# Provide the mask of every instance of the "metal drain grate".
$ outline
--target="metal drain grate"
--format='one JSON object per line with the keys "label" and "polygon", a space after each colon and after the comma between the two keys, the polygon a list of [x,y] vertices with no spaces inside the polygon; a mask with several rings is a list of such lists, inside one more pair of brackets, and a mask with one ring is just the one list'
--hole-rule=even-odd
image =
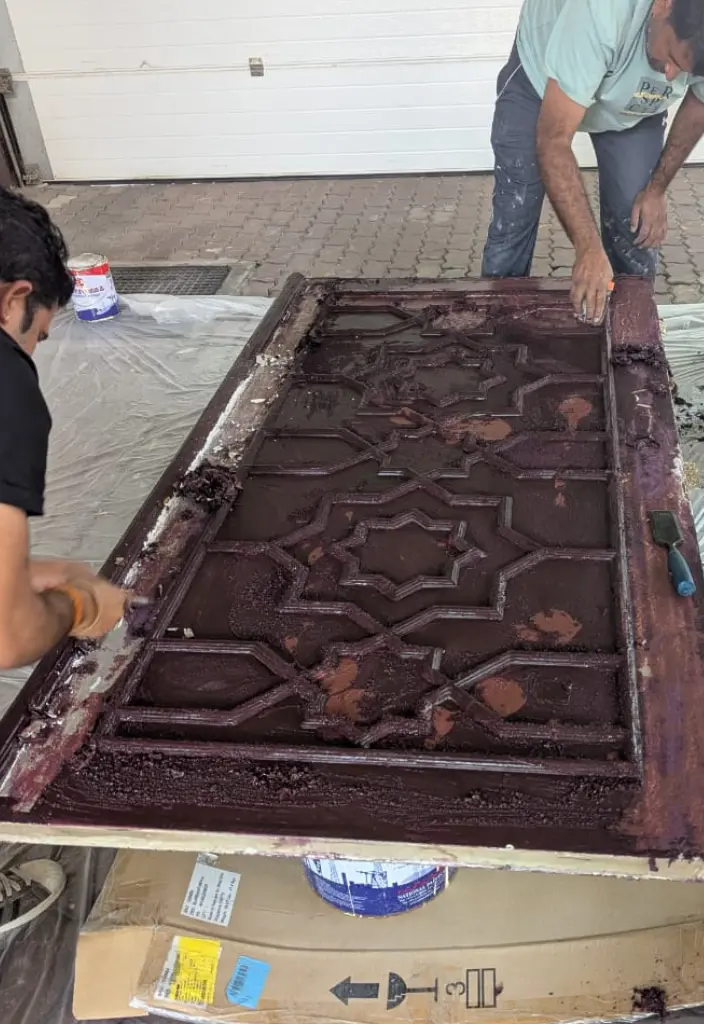
{"label": "metal drain grate", "polygon": [[118,293],[130,294],[211,295],[218,293],[232,269],[229,265],[216,264],[214,265],[195,265],[153,266],[145,265],[123,266],[113,266],[112,273]]}

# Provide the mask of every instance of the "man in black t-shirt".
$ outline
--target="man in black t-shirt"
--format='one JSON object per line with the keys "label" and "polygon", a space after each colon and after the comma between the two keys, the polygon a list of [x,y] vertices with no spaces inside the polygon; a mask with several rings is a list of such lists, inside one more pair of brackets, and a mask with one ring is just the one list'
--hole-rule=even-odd
{"label": "man in black t-shirt", "polygon": [[51,418],[42,394],[32,356],[37,344],[47,338],[54,314],[70,300],[74,284],[65,264],[68,254],[63,236],[40,205],[0,188],[0,669],[13,668],[34,662],[67,635],[96,638],[110,631],[123,616],[127,593],[94,574],[87,566],[66,561],[30,559],[28,517],[43,514],[46,462]]}

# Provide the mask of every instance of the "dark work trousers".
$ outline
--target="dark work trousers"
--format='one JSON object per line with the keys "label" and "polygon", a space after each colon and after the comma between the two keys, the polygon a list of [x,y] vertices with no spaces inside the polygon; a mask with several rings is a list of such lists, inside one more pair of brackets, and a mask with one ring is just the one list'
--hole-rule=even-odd
{"label": "dark work trousers", "polygon": [[[495,176],[492,219],[484,252],[482,274],[488,277],[520,277],[529,275],[545,193],[536,153],[536,133],[541,100],[524,72],[515,44],[509,61],[499,74],[491,139],[495,158]],[[649,182],[664,145],[666,115],[658,114],[643,119],[630,129],[591,134],[599,170],[602,242],[615,273],[654,278],[657,266],[657,250],[642,250],[635,246],[630,224],[635,199]]]}

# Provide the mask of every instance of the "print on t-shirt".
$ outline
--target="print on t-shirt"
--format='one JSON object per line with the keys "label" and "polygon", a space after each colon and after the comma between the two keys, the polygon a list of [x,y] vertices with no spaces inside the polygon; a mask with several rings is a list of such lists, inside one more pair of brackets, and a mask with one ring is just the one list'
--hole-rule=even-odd
{"label": "print on t-shirt", "polygon": [[640,80],[640,85],[625,108],[624,112],[641,116],[649,116],[665,110],[673,93],[673,88],[669,83],[644,77]]}

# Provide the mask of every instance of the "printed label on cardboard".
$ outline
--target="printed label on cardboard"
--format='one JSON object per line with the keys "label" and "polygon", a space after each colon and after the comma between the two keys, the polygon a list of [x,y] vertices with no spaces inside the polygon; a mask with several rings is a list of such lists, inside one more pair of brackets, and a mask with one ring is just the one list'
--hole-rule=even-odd
{"label": "printed label on cardboard", "polygon": [[250,1009],[256,1009],[262,994],[271,967],[268,963],[245,956],[239,956],[234,971],[226,990],[227,999],[231,1004]]}
{"label": "printed label on cardboard", "polygon": [[181,911],[182,916],[226,928],[229,925],[241,877],[238,873],[220,869],[199,856],[194,867]]}
{"label": "printed label on cardboard", "polygon": [[395,1010],[410,997],[415,998],[420,995],[429,996],[434,1003],[460,1000],[467,1009],[496,1009],[504,987],[498,980],[496,968],[472,967],[465,970],[462,976],[428,978],[425,984],[414,983],[410,984],[398,973],[390,972],[380,980],[358,980],[348,976],[330,989],[330,994],[347,1006],[354,1000],[376,1001],[385,999],[387,1011]]}
{"label": "printed label on cardboard", "polygon": [[215,940],[181,936],[175,936],[161,974],[155,989],[155,998],[161,1000],[205,1009],[214,1003],[217,971],[222,948],[221,943]]}

